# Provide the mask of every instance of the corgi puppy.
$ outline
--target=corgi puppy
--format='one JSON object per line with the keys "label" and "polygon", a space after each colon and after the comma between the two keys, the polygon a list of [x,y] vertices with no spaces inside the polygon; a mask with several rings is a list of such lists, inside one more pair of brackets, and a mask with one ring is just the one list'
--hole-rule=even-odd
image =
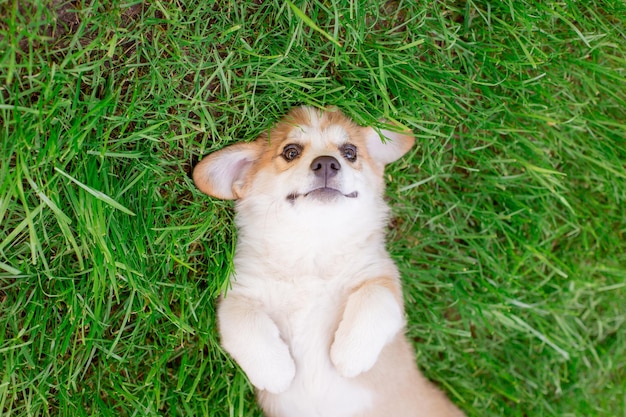
{"label": "corgi puppy", "polygon": [[231,289],[221,298],[218,309],[218,321],[223,347],[241,367],[257,390],[259,403],[268,417],[462,417],[462,413],[417,370],[413,351],[404,334],[405,317],[398,270],[385,249],[385,229],[389,212],[384,200],[384,166],[404,155],[414,144],[412,132],[399,132],[358,126],[336,109],[319,110],[311,107],[300,107],[292,110],[273,128],[253,142],[235,144],[207,156],[194,168],[193,179],[201,191],[213,197],[235,200],[238,235]]}

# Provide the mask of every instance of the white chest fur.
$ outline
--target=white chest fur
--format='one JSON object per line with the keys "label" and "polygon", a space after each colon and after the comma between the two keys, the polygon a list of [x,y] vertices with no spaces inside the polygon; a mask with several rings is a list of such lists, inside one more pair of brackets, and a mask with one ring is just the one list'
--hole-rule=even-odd
{"label": "white chest fur", "polygon": [[273,415],[279,416],[326,417],[332,416],[343,417],[352,416],[369,406],[372,400],[370,391],[360,386],[355,381],[341,377],[331,362],[329,354],[337,324],[341,318],[340,306],[345,305],[345,294],[337,290],[335,283],[315,276],[299,276],[300,284],[296,286],[291,283],[280,282],[271,284],[275,292],[268,309],[271,317],[280,331],[281,336],[288,346],[297,371],[295,377],[287,391],[278,394],[262,393],[262,400],[267,408],[272,409]]}
{"label": "white chest fur", "polygon": [[[385,250],[383,238],[378,225],[371,218],[348,216],[320,225],[315,223],[295,224],[288,214],[276,212],[260,216],[252,211],[253,215],[239,216],[240,240],[237,250],[232,286],[221,306],[221,325],[225,347],[229,348],[255,385],[261,388],[260,399],[272,416],[350,417],[368,408],[373,401],[372,390],[364,387],[355,379],[341,377],[330,357],[330,350],[350,293],[365,281],[396,270]],[[277,333],[293,361],[295,374],[287,389],[258,382],[244,364],[248,360],[232,352],[239,349],[235,344],[247,343],[242,340],[228,344],[228,326],[241,328],[241,322],[228,323],[229,300],[233,303],[245,300],[252,308],[262,311],[269,321],[258,319]],[[288,364],[278,362],[273,368],[265,371],[268,375],[258,377],[280,380],[292,371]],[[244,332],[236,334],[237,339],[254,337]],[[318,210],[317,216],[324,216],[323,210]],[[246,227],[251,227],[254,233],[249,233]],[[375,216],[383,220],[384,214]]]}

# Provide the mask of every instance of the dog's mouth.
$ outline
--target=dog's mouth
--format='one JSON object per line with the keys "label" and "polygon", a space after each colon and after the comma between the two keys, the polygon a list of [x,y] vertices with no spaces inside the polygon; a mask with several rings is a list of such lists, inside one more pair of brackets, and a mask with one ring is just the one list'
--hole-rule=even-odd
{"label": "dog's mouth", "polygon": [[356,191],[346,194],[334,188],[328,187],[320,187],[304,193],[292,193],[287,196],[287,200],[291,202],[295,202],[298,198],[303,197],[316,199],[324,201],[327,201],[342,197],[349,198],[358,198],[358,192]]}

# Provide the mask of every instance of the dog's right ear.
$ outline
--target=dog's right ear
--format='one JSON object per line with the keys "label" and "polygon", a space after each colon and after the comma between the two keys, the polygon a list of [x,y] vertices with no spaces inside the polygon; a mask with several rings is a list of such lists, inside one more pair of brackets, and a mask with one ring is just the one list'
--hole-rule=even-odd
{"label": "dog's right ear", "polygon": [[193,179],[196,185],[202,192],[214,197],[222,199],[237,199],[241,197],[241,192],[248,173],[254,161],[258,159],[260,150],[259,144],[255,142],[249,143],[241,143],[229,146],[219,151],[212,153],[200,161],[193,170]]}

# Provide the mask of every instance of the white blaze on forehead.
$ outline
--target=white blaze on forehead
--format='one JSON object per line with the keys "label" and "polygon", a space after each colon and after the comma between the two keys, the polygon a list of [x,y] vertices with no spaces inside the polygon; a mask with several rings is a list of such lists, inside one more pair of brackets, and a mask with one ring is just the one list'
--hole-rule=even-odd
{"label": "white blaze on forehead", "polygon": [[334,148],[349,141],[349,133],[340,125],[331,125],[323,129],[319,125],[301,125],[291,131],[289,135],[289,139],[295,142],[303,144],[309,144],[314,148]]}
{"label": "white blaze on forehead", "polygon": [[338,145],[348,142],[350,138],[348,132],[340,125],[331,125],[325,129],[324,136],[326,140],[333,144]]}

